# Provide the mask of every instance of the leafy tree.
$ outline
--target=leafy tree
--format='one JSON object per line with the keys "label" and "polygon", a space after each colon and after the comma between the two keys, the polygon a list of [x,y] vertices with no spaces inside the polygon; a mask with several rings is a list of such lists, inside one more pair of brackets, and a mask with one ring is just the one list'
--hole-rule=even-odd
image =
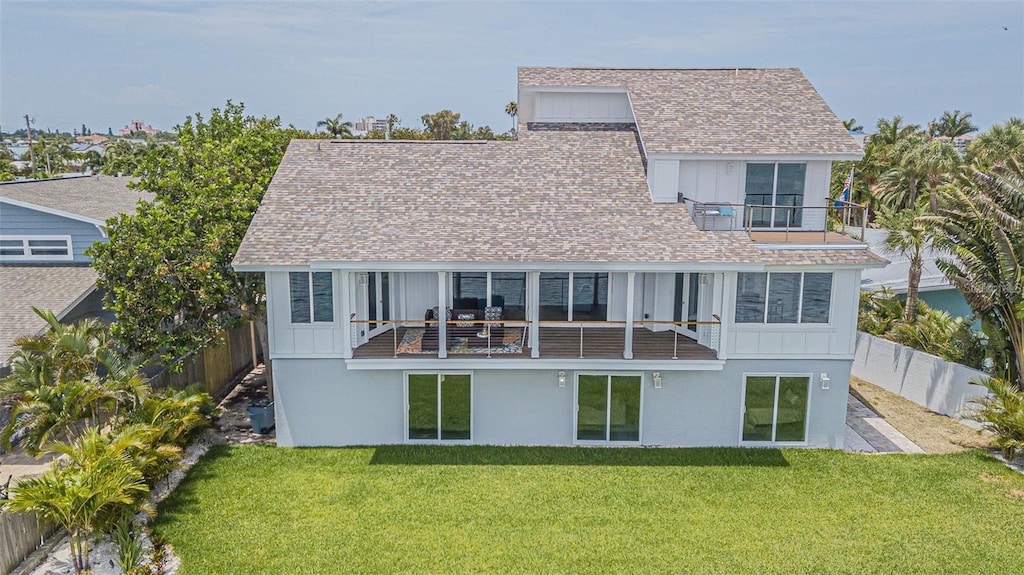
{"label": "leafy tree", "polygon": [[950,183],[955,177],[961,163],[960,153],[952,146],[938,140],[921,140],[910,149],[906,161],[915,166],[915,172],[923,176],[929,190],[929,206],[932,213],[937,213],[939,197],[938,189],[941,184]]}
{"label": "leafy tree", "polygon": [[328,117],[322,120],[318,121],[316,125],[317,129],[324,128],[326,132],[337,138],[352,138],[353,135],[351,131],[353,124],[350,122],[342,120],[342,114],[338,113],[334,118]]}
{"label": "leafy tree", "polygon": [[978,130],[977,126],[970,122],[972,114],[968,113],[962,113],[959,109],[952,112],[945,111],[938,120],[933,122],[935,131],[933,135],[942,136],[953,138],[974,132]]}
{"label": "leafy tree", "polygon": [[890,253],[908,257],[910,263],[908,275],[908,285],[904,321],[912,324],[916,318],[919,286],[923,267],[922,252],[931,245],[933,236],[931,225],[922,218],[927,214],[922,206],[917,206],[897,211],[883,207],[878,211],[876,220],[887,232],[884,242],[885,249]]}
{"label": "leafy tree", "polygon": [[386,128],[385,139],[390,140],[392,139],[394,130],[400,123],[398,116],[392,113],[393,114],[389,114],[386,120]]}
{"label": "leafy tree", "polygon": [[280,120],[245,116],[243,105],[229,101],[223,110],[214,108],[208,120],[197,114],[175,129],[180,143],[170,154],[147,154],[139,172],[143,177],[133,186],[156,194],[153,202],[140,202],[135,214],[123,214],[108,222],[109,242],[95,244],[90,251],[99,276],[98,285],[105,290],[105,305],[117,314],[118,322],[112,326],[113,333],[126,348],[146,357],[158,356],[173,366],[184,355],[218,340],[221,331],[245,321],[255,321],[270,376],[271,372],[267,344],[264,276],[235,273],[230,263],[292,136],[298,131],[280,128]]}
{"label": "leafy tree", "polygon": [[876,145],[884,147],[891,147],[903,141],[921,136],[920,126],[913,124],[903,124],[903,116],[897,115],[890,120],[884,119],[879,119],[876,125],[877,132],[869,138],[869,142]]}
{"label": "leafy tree", "polygon": [[967,146],[966,155],[968,161],[977,165],[983,169],[994,167],[1005,167],[1008,158],[1024,159],[1024,121],[1020,118],[1012,118],[1004,124],[995,125],[987,132],[980,135]]}
{"label": "leafy tree", "polygon": [[858,124],[855,118],[851,118],[842,122],[847,131],[863,131],[863,126]]}
{"label": "leafy tree", "polygon": [[873,193],[876,207],[884,206],[894,210],[914,207],[919,199],[927,192],[927,176],[922,167],[915,159],[915,150],[924,141],[916,138],[899,141],[884,151],[885,170],[878,175]]}
{"label": "leafy tree", "polygon": [[[952,257],[938,261],[939,267],[965,298],[982,321],[983,329],[994,344],[990,350],[996,367],[1020,389],[1024,389],[1024,312],[1024,238],[1024,171],[1018,159],[1010,158],[1006,168],[994,168],[989,171],[974,171],[963,176],[959,186],[953,188],[937,222],[942,232],[938,242]],[[1003,349],[998,342],[1009,342]]]}
{"label": "leafy tree", "polygon": [[135,175],[140,167],[148,152],[147,146],[141,144],[137,144],[124,139],[120,139],[107,146],[104,152],[101,173],[109,175]]}
{"label": "leafy tree", "polygon": [[413,128],[397,127],[392,130],[392,139],[397,140],[425,140],[429,139],[428,135],[426,132]]}
{"label": "leafy tree", "polygon": [[433,114],[426,114],[421,117],[428,139],[437,140],[448,140],[457,139],[453,137],[460,125],[461,114],[452,112],[451,110],[445,109]]}

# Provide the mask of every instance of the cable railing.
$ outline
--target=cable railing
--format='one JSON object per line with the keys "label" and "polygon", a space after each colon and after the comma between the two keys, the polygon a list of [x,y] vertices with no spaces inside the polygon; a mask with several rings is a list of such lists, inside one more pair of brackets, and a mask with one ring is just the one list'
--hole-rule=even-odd
{"label": "cable railing", "polygon": [[[737,230],[737,217],[742,223],[742,229],[747,232],[772,231],[783,232],[785,241],[789,241],[791,232],[822,232],[822,240],[827,242],[827,234],[831,231],[845,232],[849,228],[854,228],[859,234],[860,241],[864,241],[864,230],[868,215],[866,206],[849,201],[828,199],[826,206],[811,206],[744,204],[721,202],[702,202],[682,197],[695,223],[701,231]],[[824,212],[823,217],[804,217]]]}
{"label": "cable railing", "polygon": [[[539,346],[539,352],[542,357],[546,347],[556,348],[552,356],[563,357],[566,349],[564,334],[555,334],[553,328],[578,328],[578,355],[579,359],[596,358],[606,358],[614,352],[607,348],[608,338],[592,336],[588,341],[586,331],[602,330],[602,335],[608,334],[610,329],[626,327],[627,322],[623,320],[538,320],[534,322],[527,320],[486,320],[454,319],[442,321],[434,319],[416,319],[362,320],[352,319],[351,324],[388,328],[391,333],[391,358],[397,358],[408,354],[400,351],[399,328],[424,328],[425,332],[431,328],[438,330],[429,338],[437,337],[438,352],[442,344],[438,326],[444,322],[446,329],[445,350],[450,352],[455,341],[464,340],[472,347],[485,347],[483,354],[489,359],[498,353],[496,345],[503,345],[505,328],[523,328],[520,338],[521,348],[519,354],[526,353],[530,328],[536,323],[539,341],[530,343],[531,347]],[[693,341],[683,330],[696,334],[697,343],[717,353],[720,346],[720,319],[716,314],[713,321],[678,321],[638,320],[633,322],[634,329],[645,328],[653,333],[672,332],[672,344],[671,359],[678,360],[680,356],[680,336]],[[386,334],[379,333],[369,338],[363,345]],[[620,345],[624,343],[624,339],[615,338]],[[665,327],[662,331],[650,328]],[[501,339],[496,335],[501,329]]]}

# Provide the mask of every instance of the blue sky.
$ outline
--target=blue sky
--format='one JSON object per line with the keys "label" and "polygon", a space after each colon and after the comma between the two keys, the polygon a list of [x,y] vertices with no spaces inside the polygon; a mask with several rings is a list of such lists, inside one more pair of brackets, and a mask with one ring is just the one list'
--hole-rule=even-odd
{"label": "blue sky", "polygon": [[281,117],[284,122],[311,130],[317,120],[340,112],[348,119],[397,113],[405,126],[420,126],[419,116],[449,107],[474,124],[490,124],[499,132],[509,127],[504,105],[515,98],[517,65],[644,67],[800,67],[841,119],[853,117],[870,129],[878,118],[897,114],[922,125],[946,110],[966,110],[983,129],[1024,111],[1024,2],[693,2],[659,3],[339,2],[29,2],[5,0],[0,5],[0,122],[5,131],[22,125],[24,113],[36,118],[35,128],[73,129],[84,123],[95,132],[115,131],[135,117],[167,130],[193,112],[206,112],[230,99],[244,102],[251,113]]}

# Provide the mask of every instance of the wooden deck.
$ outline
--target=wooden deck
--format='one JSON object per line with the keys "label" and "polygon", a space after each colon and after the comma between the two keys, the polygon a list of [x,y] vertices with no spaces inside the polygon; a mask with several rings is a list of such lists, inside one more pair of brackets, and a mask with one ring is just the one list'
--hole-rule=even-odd
{"label": "wooden deck", "polygon": [[[583,334],[583,359],[623,359],[625,329],[612,327],[586,328]],[[540,357],[544,359],[559,358],[580,359],[580,329],[571,327],[540,327]],[[633,336],[633,348],[634,360],[671,360],[673,356],[674,333],[670,331],[655,332],[637,326]],[[397,335],[389,331],[375,337],[353,351],[353,359],[382,359],[395,357],[395,341],[401,342],[408,328],[398,328]],[[680,360],[717,360],[716,352],[683,335],[678,335],[676,357]],[[530,359],[532,350],[529,340],[522,353],[514,354],[507,353],[491,354],[490,358],[509,359]],[[450,350],[447,359],[475,359],[488,357],[483,353],[455,353]],[[437,352],[420,353],[398,354],[397,358],[412,359],[437,358]]]}
{"label": "wooden deck", "polygon": [[754,243],[760,243],[764,244],[772,243],[807,244],[828,244],[849,245],[864,244],[859,240],[839,233],[828,231],[808,231],[796,230],[787,232],[783,230],[749,230],[748,235]]}

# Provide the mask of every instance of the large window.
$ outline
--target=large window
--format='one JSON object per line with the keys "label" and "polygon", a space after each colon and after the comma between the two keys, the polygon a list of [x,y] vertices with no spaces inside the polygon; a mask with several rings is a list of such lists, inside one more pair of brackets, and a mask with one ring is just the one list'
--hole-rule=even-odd
{"label": "large window", "polygon": [[745,202],[748,206],[776,206],[774,207],[751,207],[750,222],[754,227],[774,227],[801,226],[803,209],[792,209],[787,206],[803,206],[806,174],[806,163],[748,163],[746,167]]}
{"label": "large window", "polygon": [[331,272],[289,272],[290,312],[291,322],[295,324],[317,322],[334,322],[333,305],[333,285]]}
{"label": "large window", "polygon": [[784,272],[770,272],[766,273],[738,273],[735,318],[736,323],[799,323],[808,324],[829,322],[833,276],[831,272],[814,273]]}
{"label": "large window", "polygon": [[615,441],[638,442],[640,438],[641,375],[634,375],[579,374],[577,381],[577,400],[576,437],[577,441]]}
{"label": "large window", "polygon": [[0,236],[0,261],[5,260],[61,260],[65,261],[73,259],[71,236]]}
{"label": "large window", "polygon": [[407,376],[408,440],[466,441],[471,439],[471,425],[472,389],[470,374],[422,373],[414,373]]}
{"label": "large window", "polygon": [[460,309],[482,309],[486,306],[503,307],[502,318],[512,320],[526,320],[526,272],[452,272],[452,287],[453,307]]}
{"label": "large window", "polygon": [[609,278],[607,273],[584,272],[540,273],[539,282],[540,320],[589,321],[607,321],[608,284]]}
{"label": "large window", "polygon": [[745,380],[744,393],[742,441],[747,442],[802,442],[806,440],[806,430],[810,380],[810,376],[747,376]]}

